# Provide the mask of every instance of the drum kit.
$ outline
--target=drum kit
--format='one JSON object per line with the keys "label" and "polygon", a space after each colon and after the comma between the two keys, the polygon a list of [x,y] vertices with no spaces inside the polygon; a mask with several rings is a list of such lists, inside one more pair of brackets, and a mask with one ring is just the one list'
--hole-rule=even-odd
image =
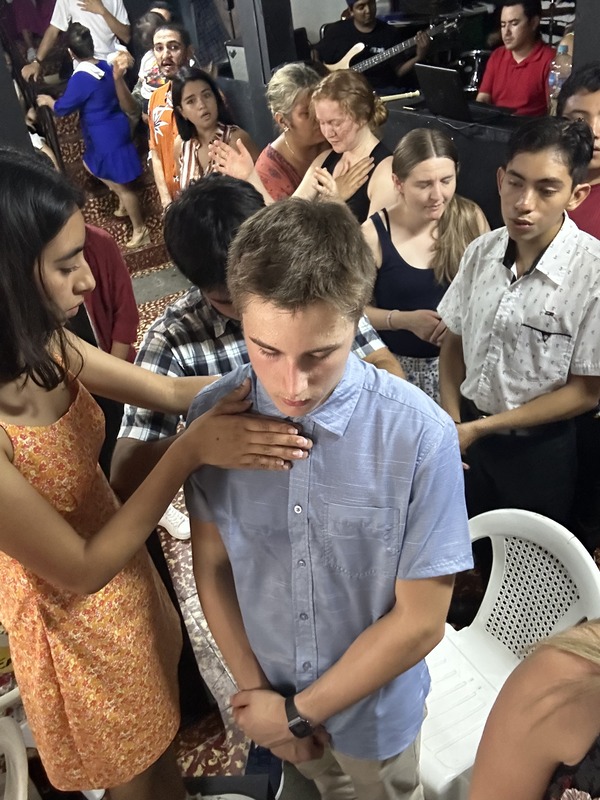
{"label": "drum kit", "polygon": [[472,50],[461,53],[457,59],[448,66],[457,70],[462,81],[465,93],[469,98],[474,100],[477,94],[479,85],[482,79],[486,65],[491,53],[489,50]]}

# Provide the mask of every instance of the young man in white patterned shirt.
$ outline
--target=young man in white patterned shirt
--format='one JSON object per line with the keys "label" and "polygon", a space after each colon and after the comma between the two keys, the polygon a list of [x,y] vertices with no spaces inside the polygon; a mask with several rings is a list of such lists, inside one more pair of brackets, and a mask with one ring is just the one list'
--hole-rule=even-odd
{"label": "young man in white patterned shirt", "polygon": [[465,252],[458,275],[437,310],[449,328],[440,354],[440,384],[442,404],[456,422],[462,452],[468,468],[464,474],[469,516],[500,507],[519,507],[540,513],[568,525],[577,468],[573,418],[597,405],[600,388],[600,242],[577,228],[565,213],[579,206],[591,190],[585,178],[593,147],[593,135],[585,122],[543,117],[525,124],[511,136],[506,166],[497,172],[504,227],[481,236]]}

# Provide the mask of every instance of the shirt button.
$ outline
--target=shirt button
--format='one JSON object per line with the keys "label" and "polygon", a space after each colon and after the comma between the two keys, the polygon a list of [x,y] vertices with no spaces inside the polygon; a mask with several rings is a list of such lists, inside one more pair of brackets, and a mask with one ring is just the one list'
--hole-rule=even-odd
{"label": "shirt button", "polygon": [[294,507],[294,511],[296,514],[300,514],[302,511],[302,507],[299,505],[295,505]]}
{"label": "shirt button", "polygon": [[307,661],[303,663],[302,667],[305,672],[311,669],[312,664],[308,661]]}
{"label": "shirt button", "polygon": [[299,567],[305,567],[306,565],[306,563],[304,559],[299,559],[297,563]]}
{"label": "shirt button", "polygon": [[308,615],[306,613],[302,612],[299,616],[302,621],[306,621],[308,619]]}

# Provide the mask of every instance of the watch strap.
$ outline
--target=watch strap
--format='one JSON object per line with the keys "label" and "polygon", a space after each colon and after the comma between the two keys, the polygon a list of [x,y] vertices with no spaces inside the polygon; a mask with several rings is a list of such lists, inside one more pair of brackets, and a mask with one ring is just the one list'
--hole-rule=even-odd
{"label": "watch strap", "polygon": [[304,738],[312,734],[314,729],[311,723],[300,715],[296,707],[294,696],[290,696],[285,699],[285,709],[288,722],[288,728],[293,735],[298,738]]}

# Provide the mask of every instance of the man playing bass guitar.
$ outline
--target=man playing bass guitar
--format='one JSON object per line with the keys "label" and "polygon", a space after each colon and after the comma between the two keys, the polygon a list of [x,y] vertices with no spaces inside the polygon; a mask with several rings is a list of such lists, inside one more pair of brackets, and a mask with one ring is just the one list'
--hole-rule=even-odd
{"label": "man playing bass guitar", "polygon": [[[403,42],[403,32],[394,26],[377,19],[376,14],[376,0],[346,0],[351,15],[346,19],[328,25],[323,38],[314,48],[317,58],[331,68],[348,68],[345,57],[349,50],[359,43],[365,46],[360,51],[359,60],[373,57]],[[404,78],[416,62],[422,60],[430,45],[431,39],[426,31],[420,31],[415,38],[416,51],[408,58],[404,52],[364,71],[365,76],[379,94],[395,93],[407,83]]]}

